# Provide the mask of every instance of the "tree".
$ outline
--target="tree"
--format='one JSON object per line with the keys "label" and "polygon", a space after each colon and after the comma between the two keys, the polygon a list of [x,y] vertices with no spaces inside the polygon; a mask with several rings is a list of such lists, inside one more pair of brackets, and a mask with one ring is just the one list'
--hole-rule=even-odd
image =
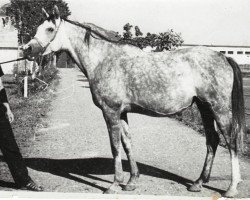
{"label": "tree", "polygon": [[176,48],[182,44],[184,42],[182,38],[180,33],[175,33],[172,29],[166,32],[155,34],[147,33],[145,37],[143,37],[143,34],[138,26],[135,26],[135,35],[134,37],[131,31],[131,30],[133,26],[128,23],[126,24],[125,24],[123,28],[124,30],[123,37],[120,39],[124,42],[135,45],[142,49],[148,46],[155,49],[154,51],[159,52],[165,50],[172,50]]}
{"label": "tree", "polygon": [[40,0],[36,1],[30,0],[11,0],[10,6],[6,9],[6,14],[11,17],[12,21],[12,23],[18,30],[18,37],[19,43],[26,43],[34,36],[36,32],[36,28],[40,25],[43,19],[42,8],[44,8],[48,13],[52,13],[52,8],[53,10],[54,5],[57,5],[60,11],[60,13],[62,18],[66,18],[71,14],[68,7],[68,4],[62,0]]}
{"label": "tree", "polygon": [[123,28],[125,32],[123,33],[123,37],[125,40],[129,40],[132,39],[133,34],[131,33],[131,29],[133,26],[128,23],[126,24],[125,24]]}
{"label": "tree", "polygon": [[142,36],[143,34],[137,25],[136,27],[135,25],[135,33],[136,37]]}

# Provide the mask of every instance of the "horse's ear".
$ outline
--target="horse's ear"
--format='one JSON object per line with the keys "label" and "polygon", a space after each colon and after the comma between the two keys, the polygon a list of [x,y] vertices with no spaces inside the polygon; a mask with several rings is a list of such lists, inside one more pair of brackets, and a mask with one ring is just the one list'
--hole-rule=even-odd
{"label": "horse's ear", "polygon": [[56,19],[58,19],[60,17],[60,13],[58,7],[55,5],[53,9],[53,13]]}
{"label": "horse's ear", "polygon": [[44,8],[42,8],[42,12],[44,15],[45,18],[46,16],[46,20],[49,16],[49,15]]}

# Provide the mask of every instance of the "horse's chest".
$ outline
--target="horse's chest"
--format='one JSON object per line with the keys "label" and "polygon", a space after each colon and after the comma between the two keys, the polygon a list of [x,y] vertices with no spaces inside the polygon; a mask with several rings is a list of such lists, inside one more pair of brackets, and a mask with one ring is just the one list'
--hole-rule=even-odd
{"label": "horse's chest", "polygon": [[126,99],[126,95],[124,91],[123,83],[115,78],[111,78],[105,77],[107,78],[103,79],[93,82],[91,87],[93,99],[94,103],[99,107],[109,106],[109,107],[113,108],[120,107]]}

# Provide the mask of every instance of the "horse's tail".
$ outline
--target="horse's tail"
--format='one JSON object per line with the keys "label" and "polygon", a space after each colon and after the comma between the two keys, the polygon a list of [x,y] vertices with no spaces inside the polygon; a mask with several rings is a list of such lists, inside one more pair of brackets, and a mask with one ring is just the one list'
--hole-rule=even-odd
{"label": "horse's tail", "polygon": [[236,151],[243,151],[243,144],[244,136],[246,132],[245,110],[244,100],[243,87],[242,73],[238,65],[232,58],[228,57],[227,56],[227,60],[231,66],[233,70],[234,76],[233,86],[232,93],[232,122],[231,139],[230,144],[231,142],[234,147],[235,145]]}

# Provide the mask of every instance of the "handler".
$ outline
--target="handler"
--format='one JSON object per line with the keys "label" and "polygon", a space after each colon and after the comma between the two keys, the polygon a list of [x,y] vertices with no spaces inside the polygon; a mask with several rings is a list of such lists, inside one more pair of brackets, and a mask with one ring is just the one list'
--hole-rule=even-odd
{"label": "handler", "polygon": [[3,86],[1,78],[4,74],[0,64],[0,149],[2,153],[4,158],[7,163],[13,178],[18,188],[34,191],[43,191],[43,188],[39,186],[29,177],[27,168],[25,164],[21,154],[14,137],[10,123],[14,121],[14,117],[10,108],[4,86]]}

